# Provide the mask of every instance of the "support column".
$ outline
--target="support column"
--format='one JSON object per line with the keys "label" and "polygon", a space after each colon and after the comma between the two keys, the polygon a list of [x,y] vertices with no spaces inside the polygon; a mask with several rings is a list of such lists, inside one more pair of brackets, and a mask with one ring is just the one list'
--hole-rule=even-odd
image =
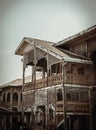
{"label": "support column", "polygon": [[5,91],[5,102],[7,102],[7,93]]}
{"label": "support column", "polygon": [[10,99],[10,103],[11,109],[12,111],[13,101],[13,90],[11,86],[11,88]]}
{"label": "support column", "polygon": [[[35,91],[36,87],[36,67],[37,63],[36,54],[36,46],[34,42],[34,59],[33,64],[34,62],[33,71],[33,75],[34,73],[33,77],[34,89],[34,104],[32,104],[34,110],[35,106],[35,93],[36,89]],[[35,110],[34,112],[34,130],[35,128]]]}
{"label": "support column", "polygon": [[4,121],[3,126],[4,130],[8,130],[6,128],[6,115],[4,115]]}
{"label": "support column", "polygon": [[35,94],[36,82],[36,66],[37,62],[36,57],[36,47],[34,42],[34,59],[33,64],[34,62],[33,71],[33,77],[34,89],[34,106],[35,104]]}
{"label": "support column", "polygon": [[31,106],[31,113],[29,119],[30,117],[29,129],[30,130],[32,130],[32,126],[33,118],[33,108]]}
{"label": "support column", "polygon": [[71,116],[69,116],[69,130],[71,130]]}
{"label": "support column", "polygon": [[20,110],[21,98],[21,91],[19,89],[18,96],[18,107]]}
{"label": "support column", "polygon": [[49,71],[49,63],[48,56],[48,52],[46,57],[47,61],[47,86],[48,88],[48,83]]}
{"label": "support column", "polygon": [[[11,110],[12,112],[13,100],[13,90],[11,86],[10,100],[10,104]],[[10,130],[12,130],[12,115],[10,113]]]}
{"label": "support column", "polygon": [[[48,102],[48,89],[47,90],[47,130],[49,130],[49,122],[48,124],[49,120],[49,115],[48,117],[49,113],[49,110],[48,105],[49,107]],[[49,64],[48,59],[48,52],[46,56],[47,62],[47,87],[48,87],[48,83],[49,71],[49,66],[48,62]]]}
{"label": "support column", "polygon": [[63,92],[64,96],[63,97],[64,102],[63,109],[64,114],[63,112],[64,116],[64,130],[67,130],[67,119],[66,110],[67,106],[65,105],[67,105],[66,100],[66,89],[64,84],[65,80],[65,75],[66,77],[65,70],[65,65],[68,63],[63,61],[62,68],[62,80]]}
{"label": "support column", "polygon": [[94,129],[92,127],[92,108],[91,95],[91,90],[89,88],[89,96],[90,108],[90,112],[91,114],[89,118],[90,118],[90,130]]}
{"label": "support column", "polygon": [[42,69],[42,79],[45,78],[45,72],[43,66]]}
{"label": "support column", "polygon": [[[24,118],[24,112],[23,107],[24,103],[23,94],[25,81],[25,68],[26,66],[23,59],[23,78],[22,91],[22,128],[21,126],[20,130],[23,130]],[[23,58],[24,60],[24,57]]]}
{"label": "support column", "polygon": [[12,130],[12,115],[10,115],[10,130]]}
{"label": "support column", "polygon": [[47,130],[49,130],[49,122],[48,124],[49,120],[49,116],[48,115],[49,115],[48,102],[48,90],[47,88],[47,117],[46,115],[47,120],[46,124],[47,128]]}
{"label": "support column", "polygon": [[57,128],[57,124],[56,115],[56,106],[57,108],[56,103],[56,98],[57,94],[56,87],[55,88],[55,130]]}
{"label": "support column", "polygon": [[32,66],[32,83],[34,80],[34,66]]}
{"label": "support column", "polygon": [[3,94],[4,94],[2,90],[1,98],[1,102],[3,102]]}

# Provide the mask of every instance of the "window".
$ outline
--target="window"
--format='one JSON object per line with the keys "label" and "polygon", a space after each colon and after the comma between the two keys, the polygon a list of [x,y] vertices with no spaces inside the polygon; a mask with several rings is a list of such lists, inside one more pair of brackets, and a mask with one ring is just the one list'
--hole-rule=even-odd
{"label": "window", "polygon": [[84,67],[80,67],[79,69],[78,67],[78,74],[80,75],[84,75]]}
{"label": "window", "polygon": [[62,93],[62,89],[58,89],[57,95],[57,99],[58,101],[62,101],[63,100]]}
{"label": "window", "polygon": [[71,99],[71,93],[67,93],[66,95],[67,101],[70,101]]}
{"label": "window", "polygon": [[81,90],[80,93],[80,101],[88,101],[89,99],[89,95],[87,90]]}
{"label": "window", "polygon": [[71,96],[72,101],[78,101],[79,100],[79,96],[78,92],[72,92],[72,98]]}
{"label": "window", "polygon": [[79,100],[79,96],[78,92],[68,92],[66,96],[68,102],[69,101],[78,101]]}
{"label": "window", "polygon": [[66,72],[69,74],[72,74],[73,72],[73,68],[72,68]]}
{"label": "window", "polygon": [[13,102],[18,102],[18,95],[15,91],[15,93],[13,93]]}

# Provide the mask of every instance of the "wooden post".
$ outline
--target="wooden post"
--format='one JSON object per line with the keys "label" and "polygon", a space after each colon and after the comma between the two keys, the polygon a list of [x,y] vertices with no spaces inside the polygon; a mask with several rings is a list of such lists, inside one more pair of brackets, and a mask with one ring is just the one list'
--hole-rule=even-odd
{"label": "wooden post", "polygon": [[[48,114],[49,113],[48,110],[49,112],[48,105],[48,89],[47,90],[47,130],[49,129],[49,122],[48,124],[49,119]],[[48,60],[49,62],[48,57],[48,52],[46,57],[47,59],[47,87],[48,87],[48,83],[49,71],[49,64]]]}
{"label": "wooden post", "polygon": [[6,122],[7,118],[6,120],[6,115],[4,115],[4,130],[8,130],[6,128]]}
{"label": "wooden post", "polygon": [[[34,109],[35,107],[35,93],[36,89],[35,91],[36,87],[36,66],[37,62],[36,55],[36,46],[34,42],[34,63],[33,70],[34,74],[33,72],[34,76],[33,75],[34,79],[33,77],[34,89]],[[34,113],[34,130],[35,130],[35,111]]]}
{"label": "wooden post", "polygon": [[56,117],[56,93],[57,95],[56,90],[56,86],[55,88],[55,130],[57,128]]}
{"label": "wooden post", "polygon": [[37,62],[36,57],[36,47],[34,42],[34,62],[33,71],[33,75],[34,79],[33,77],[34,87],[34,105],[35,103],[35,92],[36,80],[36,66]]}
{"label": "wooden post", "polygon": [[31,106],[31,112],[30,117],[29,130],[32,130],[32,122],[33,112],[33,108]]}
{"label": "wooden post", "polygon": [[47,130],[48,130],[49,125],[48,120],[49,122],[48,118],[49,119],[48,115],[49,115],[48,109],[49,111],[48,106],[48,88],[47,90]]}
{"label": "wooden post", "polygon": [[10,116],[10,130],[12,130],[12,113]]}
{"label": "wooden post", "polygon": [[[23,104],[24,105],[23,93],[25,81],[25,64],[23,59],[23,78],[22,91],[22,128],[21,129],[23,130],[24,118]],[[23,58],[24,60],[24,57]]]}
{"label": "wooden post", "polygon": [[62,82],[64,97],[63,95],[64,105],[63,104],[64,108],[63,113],[64,111],[63,115],[64,113],[64,130],[67,130],[67,122],[66,111],[66,106],[67,108],[66,104],[67,106],[66,101],[66,89],[64,84],[65,74],[65,70],[64,66],[65,66],[67,62],[64,63],[63,61],[62,68]]}
{"label": "wooden post", "polygon": [[48,56],[48,52],[46,57],[47,59],[47,86],[48,88],[48,83],[49,71],[49,67]]}
{"label": "wooden post", "polygon": [[92,127],[92,108],[91,95],[91,89],[89,89],[89,96],[90,108],[90,114],[91,112],[90,117],[90,130],[94,129]]}
{"label": "wooden post", "polygon": [[71,116],[69,116],[69,130],[71,130]]}
{"label": "wooden post", "polygon": [[88,41],[86,41],[86,51],[87,57],[89,57],[88,46]]}

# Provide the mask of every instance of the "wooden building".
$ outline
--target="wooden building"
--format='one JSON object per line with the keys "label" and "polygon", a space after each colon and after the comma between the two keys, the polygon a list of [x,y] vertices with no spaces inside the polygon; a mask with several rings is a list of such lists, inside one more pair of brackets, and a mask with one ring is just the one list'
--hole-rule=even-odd
{"label": "wooden building", "polygon": [[[23,93],[22,94],[22,108],[21,106],[22,123],[25,122],[29,125],[28,130],[53,130],[57,129],[57,130],[61,129],[70,130],[96,130],[95,121],[96,117],[93,115],[96,115],[95,109],[96,107],[96,100],[95,96],[96,92],[95,90],[96,84],[96,56],[96,26],[94,26],[77,34],[73,36],[63,40],[57,43],[45,41],[43,40],[25,37],[17,48],[15,52],[16,55],[21,55],[23,64],[23,83],[20,88],[18,87],[19,94]],[[31,82],[26,81],[26,70],[29,70],[31,74]],[[38,73],[41,73],[38,80]],[[18,107],[20,108],[20,103],[18,103]],[[29,113],[29,115],[26,116],[26,113]],[[11,99],[10,101],[12,101],[12,97]],[[20,102],[20,96],[19,99]],[[7,95],[8,97],[8,92]]]}
{"label": "wooden building", "polygon": [[[22,108],[23,110],[22,105],[22,79],[17,79],[0,86],[0,130],[15,130],[13,129],[19,130],[20,128],[21,126],[22,128]],[[28,118],[30,121],[31,116],[30,112],[25,112],[24,115],[24,123],[25,121],[24,126],[26,123],[26,129],[28,129],[28,127],[30,124],[30,122],[28,122]],[[26,82],[29,82],[31,77],[29,76],[27,77],[26,78]]]}
{"label": "wooden building", "polygon": [[21,115],[22,114],[18,113],[22,111],[22,81],[21,79],[17,79],[15,80],[14,80],[1,86],[0,87],[0,91],[1,89],[0,94],[0,124],[1,130],[3,129],[6,130],[12,130],[13,125],[16,120],[20,121]]}

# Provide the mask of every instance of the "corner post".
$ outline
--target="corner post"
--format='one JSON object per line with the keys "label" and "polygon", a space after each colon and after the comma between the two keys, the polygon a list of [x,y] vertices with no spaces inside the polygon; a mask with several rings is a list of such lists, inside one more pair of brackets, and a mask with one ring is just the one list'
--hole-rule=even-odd
{"label": "corner post", "polygon": [[66,89],[64,84],[65,82],[65,68],[64,68],[67,63],[66,61],[65,63],[63,59],[62,68],[62,82],[63,92],[64,96],[63,94],[63,99],[64,105],[63,106],[63,110],[64,114],[63,112],[64,118],[64,130],[67,130],[67,122],[66,111],[66,106],[67,108],[66,104],[67,106],[66,101]]}

